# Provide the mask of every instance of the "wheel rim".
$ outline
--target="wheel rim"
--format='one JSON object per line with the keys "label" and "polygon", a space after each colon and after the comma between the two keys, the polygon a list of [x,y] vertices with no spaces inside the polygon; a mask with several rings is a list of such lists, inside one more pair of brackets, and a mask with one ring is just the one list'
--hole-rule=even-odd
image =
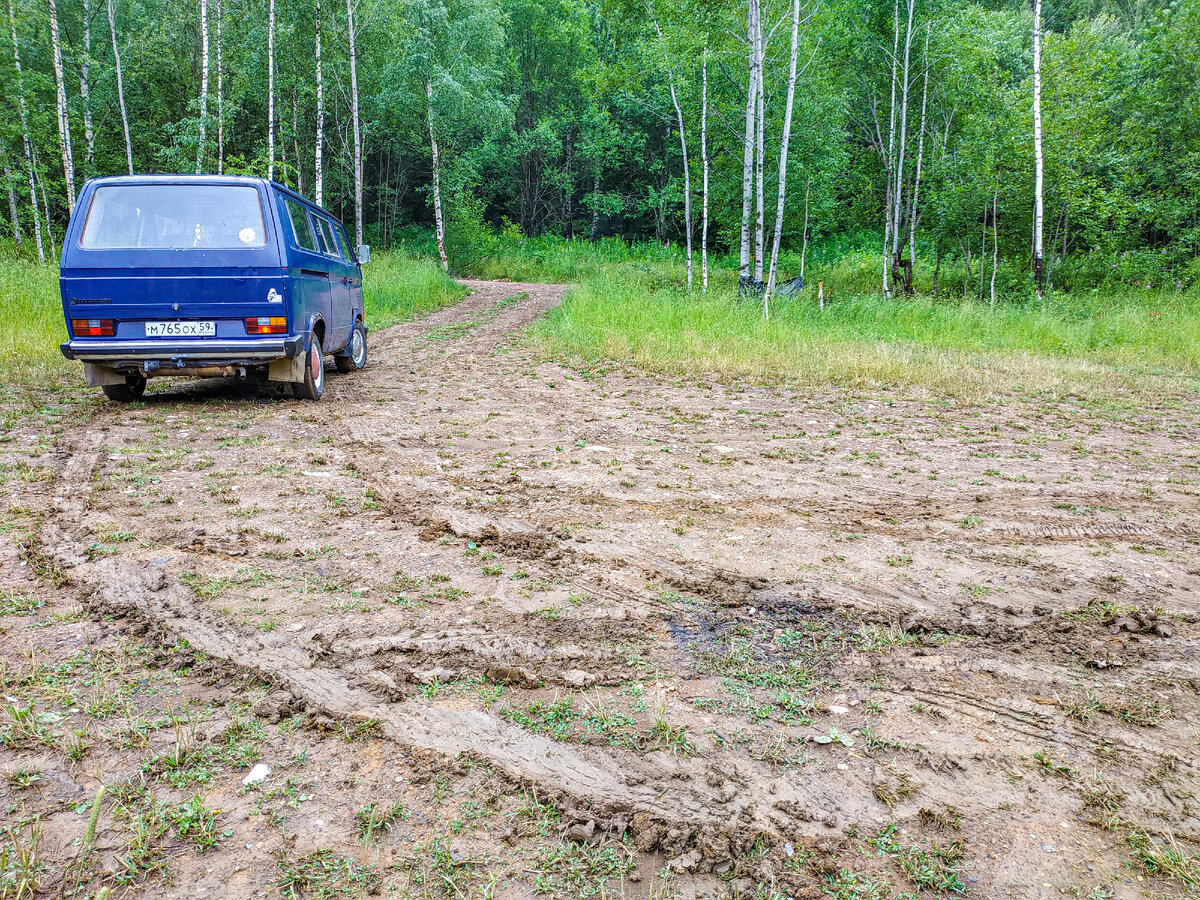
{"label": "wheel rim", "polygon": [[312,378],[314,386],[318,391],[322,388],[323,384],[324,371],[323,360],[319,344],[314,343],[310,351],[311,360]]}
{"label": "wheel rim", "polygon": [[351,356],[356,367],[361,368],[365,360],[365,343],[360,327],[356,327],[352,335]]}

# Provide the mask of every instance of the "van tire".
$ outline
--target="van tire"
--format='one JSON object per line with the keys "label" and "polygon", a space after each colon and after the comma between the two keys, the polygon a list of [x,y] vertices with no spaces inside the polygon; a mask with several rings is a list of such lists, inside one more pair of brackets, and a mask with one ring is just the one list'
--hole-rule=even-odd
{"label": "van tire", "polygon": [[365,366],[367,359],[366,330],[361,321],[356,321],[350,337],[345,348],[345,355],[335,356],[334,360],[338,372],[345,374],[360,370]]}
{"label": "van tire", "polygon": [[313,334],[305,358],[305,374],[304,381],[292,384],[293,394],[297,399],[319,401],[323,395],[325,382],[323,351],[321,340],[319,334]]}
{"label": "van tire", "polygon": [[125,384],[102,385],[102,390],[109,399],[120,402],[134,402],[142,398],[145,392],[147,384],[147,379],[140,375],[130,375],[125,377]]}

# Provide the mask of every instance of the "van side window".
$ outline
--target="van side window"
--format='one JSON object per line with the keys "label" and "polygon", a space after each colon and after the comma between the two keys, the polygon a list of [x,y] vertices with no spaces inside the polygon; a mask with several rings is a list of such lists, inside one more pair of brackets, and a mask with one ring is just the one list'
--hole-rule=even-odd
{"label": "van side window", "polygon": [[336,234],[343,248],[343,254],[346,259],[353,264],[358,264],[358,260],[354,250],[348,241],[343,227],[339,224],[334,225]]}
{"label": "van side window", "polygon": [[289,199],[285,200],[297,246],[302,249],[318,252],[317,243],[305,207]]}
{"label": "van side window", "polygon": [[341,255],[338,248],[338,244],[333,234],[332,227],[330,221],[319,215],[314,217],[319,229],[321,239],[325,249],[325,253],[339,259]]}

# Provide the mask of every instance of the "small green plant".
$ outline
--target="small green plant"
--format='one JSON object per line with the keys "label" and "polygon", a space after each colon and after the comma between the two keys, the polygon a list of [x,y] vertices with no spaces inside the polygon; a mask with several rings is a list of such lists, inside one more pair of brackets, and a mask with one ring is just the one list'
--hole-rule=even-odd
{"label": "small green plant", "polygon": [[918,888],[927,888],[943,893],[966,894],[967,886],[963,876],[962,865],[963,849],[957,840],[944,845],[933,844],[913,846],[901,852],[897,858],[901,870],[908,881]]}
{"label": "small green plant", "polygon": [[360,897],[376,893],[380,878],[374,866],[360,863],[352,857],[340,855],[329,849],[322,849],[306,855],[295,861],[288,860],[282,851],[278,859],[279,875],[277,883],[282,895],[290,900],[298,900],[310,898],[314,900],[327,900],[341,896]]}
{"label": "small green plant", "polygon": [[624,844],[595,845],[583,843],[564,842],[553,846],[542,848],[538,855],[534,890],[540,894],[585,898],[604,893],[606,884],[614,878],[622,878],[635,868],[636,862],[630,848]]}
{"label": "small green plant", "polygon": [[359,840],[365,844],[369,845],[375,842],[381,830],[390,831],[397,821],[407,821],[408,815],[401,801],[397,800],[390,805],[376,803],[365,806],[356,813],[357,832]]}

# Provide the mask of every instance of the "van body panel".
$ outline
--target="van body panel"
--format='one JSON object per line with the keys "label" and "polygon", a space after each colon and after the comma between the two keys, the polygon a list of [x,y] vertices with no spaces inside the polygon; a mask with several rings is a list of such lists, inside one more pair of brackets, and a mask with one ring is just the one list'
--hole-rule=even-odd
{"label": "van body panel", "polygon": [[[361,309],[361,270],[356,262],[323,253],[319,240],[312,250],[299,245],[288,209],[289,200],[314,222],[318,217],[340,230],[341,226],[331,214],[278,183],[248,177],[169,175],[104,177],[85,184],[65,235],[61,259],[60,289],[69,338],[61,347],[65,356],[108,367],[123,375],[157,375],[233,366],[262,366],[303,355],[316,328],[324,332],[322,351],[333,354],[343,349]],[[76,334],[73,321],[101,320],[105,333]],[[270,336],[250,331],[246,320],[272,322]],[[274,365],[271,373],[293,371],[294,365]]]}

